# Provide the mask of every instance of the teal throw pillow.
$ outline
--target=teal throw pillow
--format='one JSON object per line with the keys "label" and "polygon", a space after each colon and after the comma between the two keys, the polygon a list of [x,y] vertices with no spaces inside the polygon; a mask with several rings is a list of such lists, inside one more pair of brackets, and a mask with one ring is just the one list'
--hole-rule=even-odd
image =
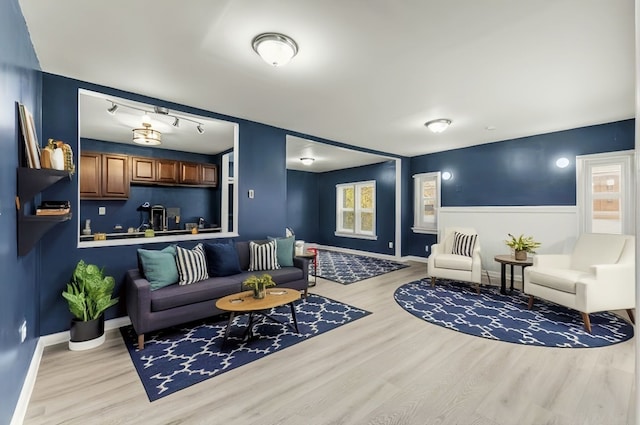
{"label": "teal throw pillow", "polygon": [[279,238],[268,237],[268,240],[276,240],[276,253],[278,264],[282,267],[293,267],[293,260],[295,237]]}
{"label": "teal throw pillow", "polygon": [[177,283],[179,279],[178,271],[175,258],[176,256],[176,250],[175,246],[169,246],[161,250],[155,250],[137,249],[138,257],[142,266],[144,276],[149,282],[152,290],[159,289]]}

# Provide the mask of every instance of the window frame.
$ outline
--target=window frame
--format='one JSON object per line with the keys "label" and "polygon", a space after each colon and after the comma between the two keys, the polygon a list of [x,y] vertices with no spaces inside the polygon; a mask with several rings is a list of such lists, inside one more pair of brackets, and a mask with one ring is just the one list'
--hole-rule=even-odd
{"label": "window frame", "polygon": [[[377,240],[377,232],[376,219],[377,215],[376,194],[376,180],[370,180],[364,181],[336,184],[336,229],[334,235],[340,237],[344,237],[364,239]],[[361,192],[364,187],[372,187],[373,208],[363,208],[360,206]],[[347,188],[353,188],[354,192],[354,208],[347,209],[343,205],[343,190]],[[361,229],[362,224],[361,213],[371,213],[373,217],[372,220],[373,230],[369,232]],[[343,227],[343,212],[352,210],[354,213],[354,226],[353,230]]]}
{"label": "window frame", "polygon": [[[429,172],[416,174],[412,176],[414,180],[414,223],[412,230],[414,233],[439,234],[439,217],[441,206],[441,171],[436,172]],[[423,208],[425,196],[422,189],[424,182],[432,179],[436,184],[434,208],[434,218],[433,222],[424,220]]]}

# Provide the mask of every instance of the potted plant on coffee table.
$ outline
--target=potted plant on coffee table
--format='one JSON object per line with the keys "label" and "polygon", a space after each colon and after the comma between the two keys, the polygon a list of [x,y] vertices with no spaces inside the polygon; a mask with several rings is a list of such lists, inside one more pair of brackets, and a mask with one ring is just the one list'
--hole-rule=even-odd
{"label": "potted plant on coffee table", "polygon": [[525,237],[523,233],[518,237],[516,237],[510,233],[507,235],[511,238],[505,241],[506,245],[514,249],[515,255],[515,259],[521,261],[526,261],[528,253],[535,253],[535,249],[537,249],[541,244],[534,240],[532,236],[527,236]]}
{"label": "potted plant on coffee table", "polygon": [[270,275],[266,273],[260,276],[254,275],[250,277],[243,282],[243,285],[253,289],[254,293],[254,298],[261,299],[265,297],[266,292],[266,288],[271,286],[275,286],[276,284],[272,279]]}
{"label": "potted plant on coffee table", "polygon": [[104,312],[110,307],[118,303],[118,298],[112,298],[115,282],[113,276],[104,276],[104,271],[95,265],[87,264],[81,259],[77,264],[71,279],[62,295],[68,302],[69,309],[73,316],[70,331],[69,349],[75,351],[93,348],[102,344],[105,340],[104,331]]}

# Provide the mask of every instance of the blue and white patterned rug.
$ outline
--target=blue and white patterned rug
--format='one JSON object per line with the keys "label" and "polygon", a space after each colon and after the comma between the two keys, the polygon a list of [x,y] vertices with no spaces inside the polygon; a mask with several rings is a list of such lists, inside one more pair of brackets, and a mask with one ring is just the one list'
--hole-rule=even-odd
{"label": "blue and white patterned rug", "polygon": [[483,286],[479,296],[467,283],[438,279],[435,288],[431,288],[429,278],[403,285],[396,290],[394,297],[401,307],[418,318],[440,326],[461,332],[490,339],[529,345],[572,348],[599,347],[620,343],[633,337],[633,326],[614,314],[607,312],[590,314],[592,333],[590,334],[584,329],[581,314],[576,311],[536,298],[533,309],[528,311],[528,296],[515,289],[512,294],[501,295],[498,288]]}
{"label": "blue and white patterned rug", "polygon": [[[362,280],[387,273],[407,267],[409,265],[393,261],[371,257],[339,252],[324,250],[318,250],[318,277],[334,281],[343,284],[350,284]],[[310,273],[316,275],[312,262],[311,263]]]}
{"label": "blue and white patterned rug", "polygon": [[228,371],[363,317],[368,316],[370,312],[314,294],[309,294],[308,298],[296,302],[296,313],[300,334],[295,333],[287,324],[291,321],[290,309],[289,305],[272,309],[269,314],[284,324],[267,321],[255,326],[253,339],[243,343],[242,338],[248,315],[242,315],[235,318],[228,341],[223,349],[221,345],[229,316],[220,316],[151,333],[146,335],[145,348],[141,351],[136,350],[137,338],[131,325],[120,329],[132,360],[151,402],[180,390]]}

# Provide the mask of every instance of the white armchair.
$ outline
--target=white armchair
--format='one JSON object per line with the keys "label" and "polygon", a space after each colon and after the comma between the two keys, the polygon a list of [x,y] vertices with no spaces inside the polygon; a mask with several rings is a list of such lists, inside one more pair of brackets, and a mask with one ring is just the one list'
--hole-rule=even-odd
{"label": "white armchair", "polygon": [[[443,238],[440,242],[431,246],[431,253],[428,259],[428,263],[427,274],[431,281],[431,285],[435,286],[436,278],[442,278],[477,283],[476,290],[480,294],[481,273],[482,269],[480,253],[480,244],[476,230],[472,228],[456,227],[449,227],[445,229]],[[461,235],[456,242],[456,233]]]}
{"label": "white armchair", "polygon": [[589,313],[612,310],[625,309],[634,324],[633,310],[635,306],[635,237],[628,235],[598,234],[583,234],[577,241],[571,255],[534,255],[533,266],[526,268],[524,274],[524,292],[529,295],[529,309],[533,308],[534,296],[580,311],[587,331],[591,332]]}

